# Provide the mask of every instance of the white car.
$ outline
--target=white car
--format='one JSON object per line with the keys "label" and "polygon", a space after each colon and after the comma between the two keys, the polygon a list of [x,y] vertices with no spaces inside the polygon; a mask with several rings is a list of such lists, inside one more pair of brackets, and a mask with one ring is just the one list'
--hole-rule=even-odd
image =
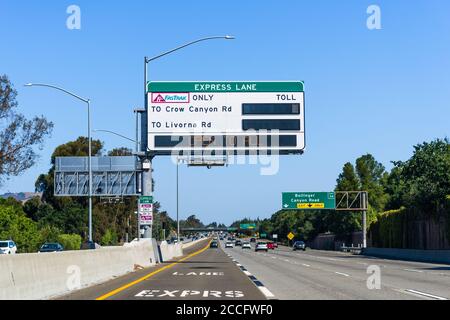
{"label": "white car", "polygon": [[252,248],[250,242],[244,242],[242,245],[242,249],[250,249]]}
{"label": "white car", "polygon": [[230,241],[228,241],[227,243],[226,241],[225,248],[234,248],[234,243]]}
{"label": "white car", "polygon": [[0,251],[4,254],[16,254],[17,250],[17,247],[13,240],[8,240],[6,241],[0,241]]}
{"label": "white car", "polygon": [[268,252],[268,248],[267,243],[263,242],[258,242],[255,247],[255,252],[257,252],[261,250],[261,251],[265,251]]}

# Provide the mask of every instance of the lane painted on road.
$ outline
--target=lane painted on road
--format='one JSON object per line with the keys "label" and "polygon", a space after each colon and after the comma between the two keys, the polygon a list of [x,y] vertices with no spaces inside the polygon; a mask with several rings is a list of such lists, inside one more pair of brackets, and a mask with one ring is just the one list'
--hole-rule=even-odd
{"label": "lane painted on road", "polygon": [[96,300],[104,300],[109,298],[146,280],[163,271],[173,267],[178,264],[195,256],[198,255],[208,249],[211,241],[209,241],[206,246],[199,250],[177,261],[166,266],[160,268],[140,278],[120,287],[97,298]]}

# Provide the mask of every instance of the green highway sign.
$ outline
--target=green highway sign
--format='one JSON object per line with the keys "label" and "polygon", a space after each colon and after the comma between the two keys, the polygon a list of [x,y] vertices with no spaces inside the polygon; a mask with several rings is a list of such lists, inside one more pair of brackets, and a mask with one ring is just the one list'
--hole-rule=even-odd
{"label": "green highway sign", "polygon": [[240,229],[243,230],[252,230],[256,229],[256,224],[252,223],[253,224],[240,224]]}
{"label": "green highway sign", "polygon": [[139,203],[142,204],[152,204],[153,202],[153,197],[151,196],[140,196],[139,199]]}
{"label": "green highway sign", "polygon": [[336,208],[335,197],[335,192],[287,192],[283,193],[282,200],[282,208],[285,209],[309,210],[312,209],[333,210]]}
{"label": "green highway sign", "polygon": [[147,87],[148,92],[169,93],[179,92],[204,93],[209,93],[232,92],[236,93],[243,92],[304,92],[304,83],[301,81],[273,81],[269,82],[257,81],[227,82],[214,81],[206,82],[200,81],[202,82],[148,82]]}
{"label": "green highway sign", "polygon": [[265,233],[261,233],[260,236],[260,238],[266,238],[267,236],[267,234]]}

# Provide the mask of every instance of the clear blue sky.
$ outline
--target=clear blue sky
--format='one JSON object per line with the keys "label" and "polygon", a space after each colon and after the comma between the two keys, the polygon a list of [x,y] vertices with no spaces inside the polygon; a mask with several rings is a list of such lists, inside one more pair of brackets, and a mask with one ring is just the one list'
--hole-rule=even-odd
{"label": "clear blue sky", "polygon": [[[433,0],[271,1],[53,1],[0,0],[0,73],[9,75],[19,93],[20,111],[29,117],[42,113],[56,124],[53,134],[47,141],[36,166],[19,177],[14,177],[0,188],[0,192],[33,191],[36,177],[49,169],[50,155],[55,147],[86,133],[86,113],[83,104],[57,92],[42,88],[23,88],[22,84],[33,81],[58,84],[93,100],[93,128],[114,130],[133,138],[134,131],[133,107],[143,106],[143,55],[151,56],[202,36],[230,34],[237,36],[237,40],[204,42],[152,63],[149,70],[150,80],[302,80],[306,82],[307,150],[303,156],[282,157],[279,172],[276,176],[261,176],[258,166],[236,166],[211,170],[182,167],[180,171],[181,192],[180,205],[182,219],[193,213],[205,222],[218,221],[228,223],[243,217],[268,217],[281,206],[281,192],[286,191],[331,191],[344,163],[370,152],[389,169],[391,160],[405,160],[409,158],[415,144],[441,137],[450,136],[450,2]],[[175,216],[175,167],[168,158],[157,158],[154,162],[156,184],[155,197],[171,215]],[[72,4],[80,5],[82,14],[81,30],[67,30],[66,25],[66,8]],[[380,5],[382,15],[382,30],[367,30],[367,7],[372,4]],[[134,145],[114,136],[102,134],[95,136],[105,142],[106,149]]]}

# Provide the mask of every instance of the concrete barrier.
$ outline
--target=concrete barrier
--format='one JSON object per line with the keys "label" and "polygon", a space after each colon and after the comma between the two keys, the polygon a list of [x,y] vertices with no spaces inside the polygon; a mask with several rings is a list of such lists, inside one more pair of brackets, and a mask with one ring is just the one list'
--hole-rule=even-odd
{"label": "concrete barrier", "polygon": [[131,243],[121,247],[105,247],[95,250],[69,251],[54,253],[37,253],[0,256],[0,300],[17,300],[46,299],[66,294],[72,291],[100,283],[125,274],[134,271],[136,266],[147,267],[155,265],[155,254],[151,240],[142,240],[137,243]]}
{"label": "concrete barrier", "polygon": [[425,262],[435,263],[450,264],[450,250],[425,250],[403,249],[377,248],[364,248],[361,254],[369,256],[391,259],[412,261]]}
{"label": "concrete barrier", "polygon": [[159,247],[160,249],[161,254],[162,262],[170,261],[174,258],[179,257],[183,255],[182,245],[177,243],[175,244],[168,244],[167,241],[162,241]]}

